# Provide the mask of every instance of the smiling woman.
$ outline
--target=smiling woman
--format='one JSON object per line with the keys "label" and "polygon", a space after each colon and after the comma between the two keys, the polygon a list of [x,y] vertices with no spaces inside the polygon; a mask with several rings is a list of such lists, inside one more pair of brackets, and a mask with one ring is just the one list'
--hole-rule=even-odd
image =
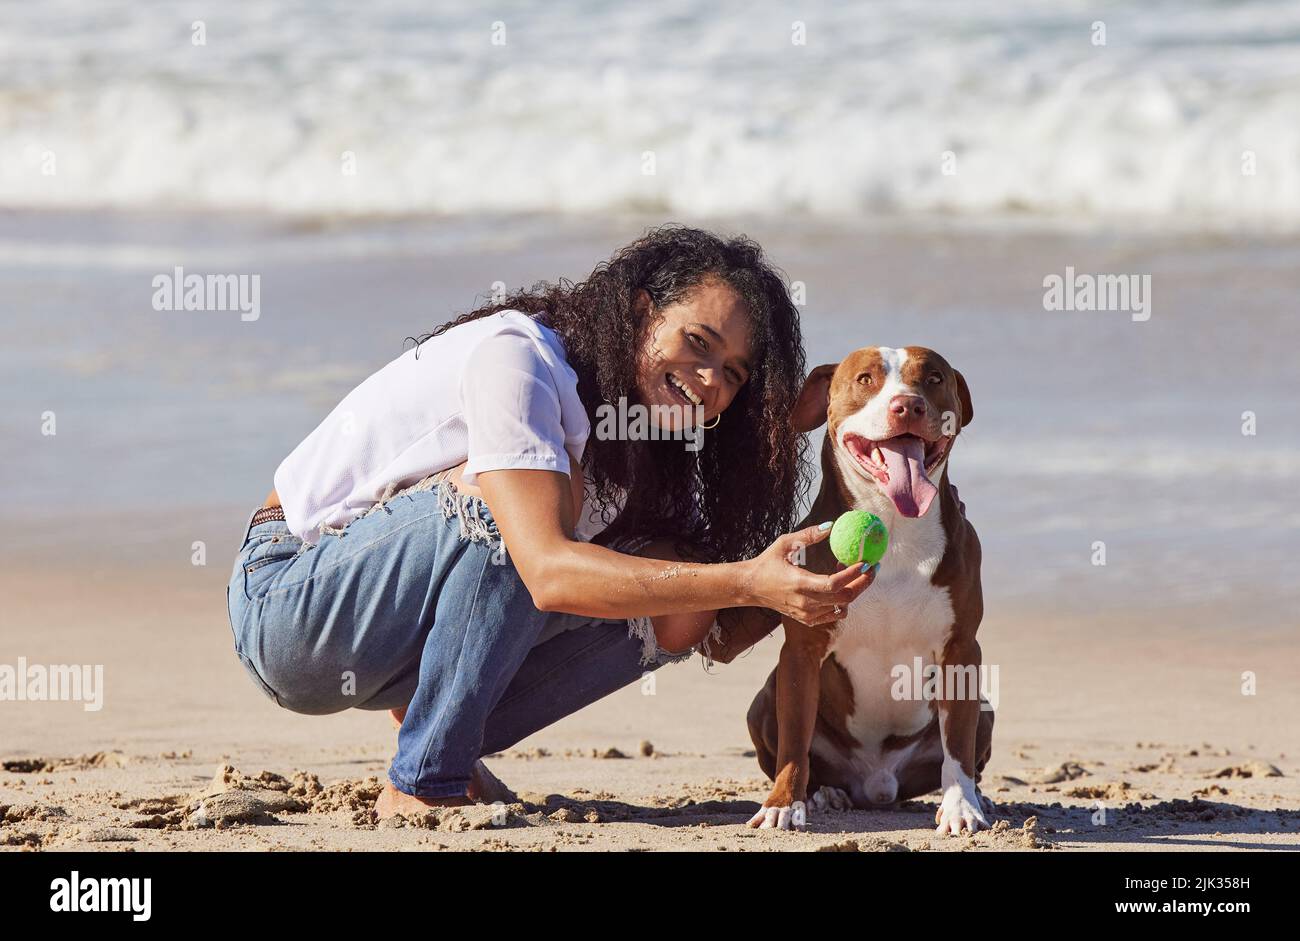
{"label": "smiling woman", "polygon": [[[806,624],[823,624],[870,585],[862,565],[816,577],[790,561],[797,549],[825,538],[830,524],[788,534],[807,471],[802,434],[825,420],[825,370],[805,381],[798,318],[783,282],[752,241],[666,226],[623,248],[581,283],[542,284],[440,326],[355,388],[280,465],[270,499],[251,516],[227,594],[237,654],[260,689],[285,708],[314,715],[355,708],[392,710],[401,723],[398,750],[377,808],[381,815],[500,796],[500,788],[479,761],[704,643],[721,609],[727,609],[729,657],[771,629],[770,608]],[[617,401],[706,436],[700,448],[685,448],[666,437],[600,434],[599,409]]]}
{"label": "smiling woman", "polygon": [[589,509],[616,534],[631,532],[673,540],[702,558],[734,562],[757,553],[795,521],[794,507],[808,476],[806,446],[790,417],[803,382],[804,361],[798,316],[779,274],[767,264],[759,245],[742,238],[726,241],[699,229],[663,226],[621,250],[580,284],[540,284],[467,314],[421,339],[436,337],[460,325],[505,311],[522,311],[551,328],[562,339],[565,358],[577,376],[577,389],[592,424],[598,424],[598,406],[626,401],[646,406],[696,404],[691,395],[701,399],[705,424],[719,423],[709,434],[710,446],[695,454],[646,442],[593,436],[583,461],[590,485]]}

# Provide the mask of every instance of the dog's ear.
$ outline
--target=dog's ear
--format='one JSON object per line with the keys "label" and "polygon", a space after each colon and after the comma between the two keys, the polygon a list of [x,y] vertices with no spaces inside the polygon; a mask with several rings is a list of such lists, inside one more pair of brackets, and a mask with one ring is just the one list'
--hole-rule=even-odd
{"label": "dog's ear", "polygon": [[839,363],[819,365],[811,371],[804,383],[793,409],[792,422],[796,432],[803,433],[811,432],[826,422],[829,403],[829,392],[832,378]]}
{"label": "dog's ear", "polygon": [[962,417],[961,428],[967,426],[971,421],[973,417],[973,406],[968,385],[961,372],[954,369],[954,374],[956,378],[958,390],[958,394],[962,412]]}

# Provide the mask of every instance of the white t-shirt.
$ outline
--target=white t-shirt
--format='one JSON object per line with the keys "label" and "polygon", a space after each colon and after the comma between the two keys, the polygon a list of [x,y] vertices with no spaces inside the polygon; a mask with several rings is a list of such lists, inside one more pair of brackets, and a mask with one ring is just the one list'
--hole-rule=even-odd
{"label": "white t-shirt", "polygon": [[[591,426],[577,391],[577,376],[567,362],[558,334],[520,311],[505,311],[457,326],[398,357],[358,385],[280,465],[273,479],[291,532],[310,544],[318,541],[322,526],[342,527],[372,507],[392,484],[399,489],[468,460],[463,477],[471,485],[479,472],[512,468],[541,469],[570,474],[570,451],[581,459]],[[583,506],[577,536],[587,541],[606,527],[589,503]]]}

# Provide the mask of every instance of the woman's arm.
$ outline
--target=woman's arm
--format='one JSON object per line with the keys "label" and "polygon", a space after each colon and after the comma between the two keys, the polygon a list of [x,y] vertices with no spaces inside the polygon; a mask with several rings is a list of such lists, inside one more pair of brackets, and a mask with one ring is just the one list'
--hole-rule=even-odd
{"label": "woman's arm", "polygon": [[[717,609],[704,611],[659,615],[651,618],[657,642],[662,649],[672,652],[686,651],[700,643],[710,631],[718,615]],[[670,562],[682,561],[670,540],[656,540],[642,547],[636,554],[642,557]]]}
{"label": "woman's arm", "polygon": [[771,634],[781,623],[780,615],[768,608],[737,607],[719,611],[716,619],[720,629],[718,636],[710,638],[707,650],[708,659],[722,663],[730,663],[738,656]]}
{"label": "woman's arm", "polygon": [[[707,649],[702,652],[713,662],[728,663],[772,633],[781,623],[780,615],[768,608],[752,607],[732,607],[716,610],[655,616],[651,618],[658,643],[663,649],[674,652],[683,651],[698,645],[708,637]],[[676,562],[680,557],[669,541],[659,540],[647,545],[636,554],[645,557]],[[716,635],[711,633],[716,622],[718,629]]]}
{"label": "woman's arm", "polygon": [[573,485],[567,475],[551,471],[511,469],[479,473],[478,484],[513,561],[539,609],[608,618],[696,613],[749,605],[771,608],[809,625],[837,620],[836,607],[850,604],[871,581],[857,566],[832,575],[815,575],[791,563],[787,557],[799,548],[826,539],[828,532],[815,527],[781,537],[756,558],[738,563],[708,564],[663,561],[626,555],[573,538],[574,512]]}

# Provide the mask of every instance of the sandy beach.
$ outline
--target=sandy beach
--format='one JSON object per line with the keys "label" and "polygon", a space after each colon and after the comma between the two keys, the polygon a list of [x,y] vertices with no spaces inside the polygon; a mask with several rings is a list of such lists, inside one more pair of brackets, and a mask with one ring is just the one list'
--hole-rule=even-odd
{"label": "sandy beach", "polygon": [[[396,740],[387,714],[355,711],[321,719],[279,711],[254,690],[230,652],[217,567],[160,575],[107,566],[69,578],[35,567],[6,567],[0,586],[7,601],[6,622],[22,624],[28,662],[102,662],[107,678],[102,710],[88,714],[81,703],[7,703],[0,781],[0,844],[6,849],[113,851],[232,849],[439,850],[973,851],[1287,849],[1300,848],[1300,763],[1289,722],[1300,705],[1300,663],[1294,645],[1189,641],[1196,625],[1065,618],[1027,608],[989,620],[982,635],[986,661],[1001,665],[1001,700],[984,788],[999,806],[994,831],[955,838],[934,835],[932,797],[884,810],[814,815],[806,832],[752,831],[743,825],[767,793],[744,724],[744,710],[776,659],[775,637],[708,675],[699,659],[658,671],[651,692],[632,686],[487,761],[520,798],[517,803],[452,810],[378,827],[370,809]],[[1261,694],[1244,698],[1239,690],[1241,669],[1257,669]],[[1203,610],[1210,622],[1225,611]]]}
{"label": "sandy beach", "polygon": [[[234,657],[223,594],[243,525],[281,458],[352,385],[400,351],[402,341],[465,308],[492,283],[579,274],[652,220],[513,220],[510,237],[430,219],[314,226],[239,217],[12,214],[0,216],[0,287],[23,302],[5,323],[0,355],[10,407],[0,418],[16,459],[0,464],[3,488],[26,497],[8,509],[8,541],[0,551],[0,664],[102,666],[102,709],[75,702],[0,701],[0,848],[104,851],[248,849],[1089,851],[1099,849],[1295,849],[1300,847],[1300,646],[1296,642],[1297,586],[1289,559],[1300,521],[1288,497],[1300,466],[1294,349],[1295,238],[1043,232],[1010,225],[993,232],[921,225],[844,227],[741,220],[700,221],[753,235],[809,294],[803,320],[809,363],[832,361],[849,345],[927,343],[944,353],[970,380],[977,418],[955,449],[951,471],[984,544],[984,663],[999,666],[1000,697],[985,790],[999,805],[996,830],[951,840],[933,834],[934,796],[887,811],[814,815],[807,833],[753,832],[743,826],[767,793],[743,715],[777,658],[779,636],[707,674],[699,659],[655,673],[653,696],[634,685],[487,761],[520,800],[379,828],[369,810],[396,743],[387,714],[355,712],[317,719],[280,711],[254,688]],[[161,313],[149,307],[149,276],[174,264],[263,272],[265,308],[256,323],[225,313]],[[1152,318],[1044,311],[1042,279],[1070,264],[1083,271],[1152,271],[1156,286]],[[1227,385],[1213,378],[1225,352],[1251,362]],[[1242,435],[1242,411],[1258,413],[1258,434]],[[40,415],[57,414],[58,435],[40,435]],[[1097,541],[1106,543],[1107,565],[1095,565]]]}

